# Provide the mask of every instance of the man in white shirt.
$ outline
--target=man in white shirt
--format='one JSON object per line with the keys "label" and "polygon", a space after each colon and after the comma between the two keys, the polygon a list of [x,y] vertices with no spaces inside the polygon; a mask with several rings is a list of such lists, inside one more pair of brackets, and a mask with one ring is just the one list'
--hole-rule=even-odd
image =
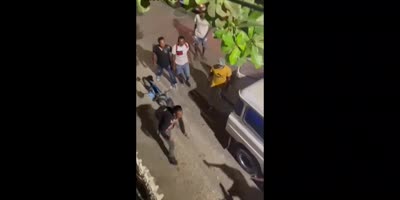
{"label": "man in white shirt", "polygon": [[184,81],[190,88],[189,78],[190,78],[189,57],[189,46],[184,37],[183,36],[179,36],[178,40],[178,44],[176,44],[172,47],[173,61],[173,68],[176,72],[178,76],[182,75],[184,79]]}
{"label": "man in white shirt", "polygon": [[[197,57],[198,52],[201,52],[201,55],[204,60],[204,55],[207,44],[207,37],[210,30],[210,25],[206,19],[205,17],[205,13],[204,11],[200,11],[200,13],[196,15],[194,20],[195,24],[194,31],[194,38],[195,44],[194,42],[195,47],[196,57]],[[200,50],[199,45],[202,45],[202,53]]]}

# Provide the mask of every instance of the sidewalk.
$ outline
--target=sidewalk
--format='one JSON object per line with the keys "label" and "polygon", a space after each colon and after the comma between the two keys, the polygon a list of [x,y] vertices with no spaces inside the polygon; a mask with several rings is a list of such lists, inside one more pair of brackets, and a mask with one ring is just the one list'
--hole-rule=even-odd
{"label": "sidewalk", "polygon": [[[210,47],[206,53],[207,61],[203,62],[195,61],[191,63],[192,87],[178,86],[178,90],[171,90],[169,94],[176,104],[182,105],[184,112],[185,131],[190,135],[188,139],[178,130],[174,130],[172,134],[176,137],[176,156],[179,163],[177,166],[170,165],[165,155],[163,145],[157,138],[155,133],[156,121],[153,116],[154,110],[159,107],[148,98],[142,85],[138,81],[137,88],[137,134],[137,148],[139,155],[154,177],[160,192],[165,195],[164,200],[218,200],[222,199],[247,200],[263,200],[263,195],[249,177],[240,167],[229,152],[222,147],[226,138],[223,119],[215,115],[210,115],[204,112],[204,108],[207,103],[204,98],[208,92],[209,86],[207,80],[207,65],[215,64],[221,55],[218,40],[213,39],[210,34],[209,43]],[[161,2],[152,2],[150,11],[142,16],[137,16],[137,62],[136,69],[138,77],[153,75],[156,69],[151,65],[152,45],[157,43],[157,38],[162,35],[170,46],[176,42],[180,33],[191,40],[190,33],[193,28],[193,17],[185,15]],[[163,91],[168,89],[170,84],[164,76],[158,84]],[[227,191],[231,193],[232,197],[227,196]],[[213,122],[208,121],[206,117],[210,117]],[[207,166],[206,162],[214,164]]]}

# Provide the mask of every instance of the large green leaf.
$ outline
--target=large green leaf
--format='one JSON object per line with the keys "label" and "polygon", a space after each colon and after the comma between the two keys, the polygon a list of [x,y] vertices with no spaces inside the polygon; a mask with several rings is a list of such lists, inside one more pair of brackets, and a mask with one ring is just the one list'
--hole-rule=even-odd
{"label": "large green leaf", "polygon": [[150,10],[150,6],[146,7],[144,7],[141,5],[142,1],[143,0],[137,0],[137,6],[136,4],[137,8],[137,12],[140,13],[144,13]]}
{"label": "large green leaf", "polygon": [[195,1],[197,5],[204,4],[210,1],[208,0],[195,0]]}
{"label": "large green leaf", "polygon": [[221,5],[223,5],[224,1],[227,1],[225,0],[216,0],[216,4]]}
{"label": "large green leaf", "polygon": [[237,61],[236,66],[240,67],[247,62],[247,57],[242,57],[244,56],[240,57]]}
{"label": "large green leaf", "polygon": [[222,37],[222,39],[225,45],[229,47],[231,47],[235,46],[235,43],[233,38],[233,34],[230,32],[225,33]]}
{"label": "large green leaf", "polygon": [[259,50],[256,46],[252,46],[251,60],[253,64],[254,64],[256,69],[259,69],[264,65],[263,56]]}
{"label": "large green leaf", "polygon": [[218,28],[223,28],[225,26],[226,22],[227,21],[223,21],[218,18],[215,20],[215,26]]}
{"label": "large green leaf", "polygon": [[218,4],[217,3],[215,10],[216,14],[217,14],[222,17],[224,17],[228,16],[228,13],[223,11],[222,9],[222,5]]}
{"label": "large green leaf", "polygon": [[242,51],[244,51],[246,46],[247,42],[250,40],[248,36],[244,31],[240,31],[236,36],[235,40],[237,45],[240,49]]}
{"label": "large green leaf", "polygon": [[255,26],[254,28],[254,32],[258,34],[263,35],[264,33],[264,27]]}
{"label": "large green leaf", "polygon": [[226,46],[223,42],[221,45],[221,49],[224,54],[228,54],[233,50],[232,46]]}
{"label": "large green leaf", "polygon": [[246,7],[242,7],[240,11],[239,21],[240,19],[240,21],[244,21],[248,20],[248,17],[250,12],[250,8]]}
{"label": "large green leaf", "polygon": [[263,21],[263,13],[256,11],[252,11],[249,16],[249,20],[258,22]]}
{"label": "large green leaf", "polygon": [[246,58],[250,56],[252,52],[252,48],[253,44],[251,41],[247,43],[246,46],[245,50],[246,51],[242,52],[242,57],[246,57]]}
{"label": "large green leaf", "polygon": [[229,1],[224,1],[224,5],[227,10],[229,10],[231,14],[234,18],[238,18],[240,14],[241,5],[234,3],[233,3]]}
{"label": "large green leaf", "polygon": [[217,29],[214,33],[215,38],[221,39],[223,35],[225,32],[225,30],[223,29]]}
{"label": "large green leaf", "polygon": [[210,17],[214,18],[216,13],[216,5],[215,0],[210,0],[210,1],[207,7],[207,12]]}
{"label": "large green leaf", "polygon": [[264,49],[264,36],[262,35],[256,34],[253,39],[254,41],[255,46],[260,47],[258,48]]}
{"label": "large green leaf", "polygon": [[253,38],[254,32],[254,27],[249,27],[248,30],[248,34],[249,38]]}
{"label": "large green leaf", "polygon": [[231,65],[235,65],[237,62],[237,61],[240,57],[241,52],[239,48],[236,46],[230,54],[229,57],[229,62]]}
{"label": "large green leaf", "polygon": [[183,0],[183,4],[185,5],[189,5],[190,1],[191,0]]}

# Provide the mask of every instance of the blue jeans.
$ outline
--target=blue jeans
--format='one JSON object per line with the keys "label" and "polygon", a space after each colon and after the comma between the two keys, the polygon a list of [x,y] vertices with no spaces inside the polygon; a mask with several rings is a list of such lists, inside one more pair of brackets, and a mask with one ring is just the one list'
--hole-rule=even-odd
{"label": "blue jeans", "polygon": [[207,38],[200,38],[196,36],[194,36],[194,40],[196,45],[200,45],[200,43],[203,47],[204,48],[208,47],[207,46]]}
{"label": "blue jeans", "polygon": [[181,65],[176,64],[176,68],[177,72],[178,75],[182,74],[185,79],[185,81],[188,81],[190,77],[190,70],[189,63],[185,63],[187,64]]}
{"label": "blue jeans", "polygon": [[157,76],[161,76],[163,73],[163,69],[166,69],[168,73],[169,77],[169,80],[171,83],[173,85],[177,83],[175,76],[171,68],[171,66],[166,67],[168,68],[162,67],[158,65],[158,68],[156,74]]}

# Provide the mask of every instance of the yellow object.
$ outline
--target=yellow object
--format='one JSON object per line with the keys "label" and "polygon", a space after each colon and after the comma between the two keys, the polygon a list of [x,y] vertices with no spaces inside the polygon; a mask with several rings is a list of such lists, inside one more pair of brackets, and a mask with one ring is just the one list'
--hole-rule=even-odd
{"label": "yellow object", "polygon": [[228,78],[232,76],[232,71],[229,67],[225,65],[226,66],[217,69],[213,68],[211,70],[212,76],[211,87],[219,86],[220,85],[226,83],[227,79]]}

